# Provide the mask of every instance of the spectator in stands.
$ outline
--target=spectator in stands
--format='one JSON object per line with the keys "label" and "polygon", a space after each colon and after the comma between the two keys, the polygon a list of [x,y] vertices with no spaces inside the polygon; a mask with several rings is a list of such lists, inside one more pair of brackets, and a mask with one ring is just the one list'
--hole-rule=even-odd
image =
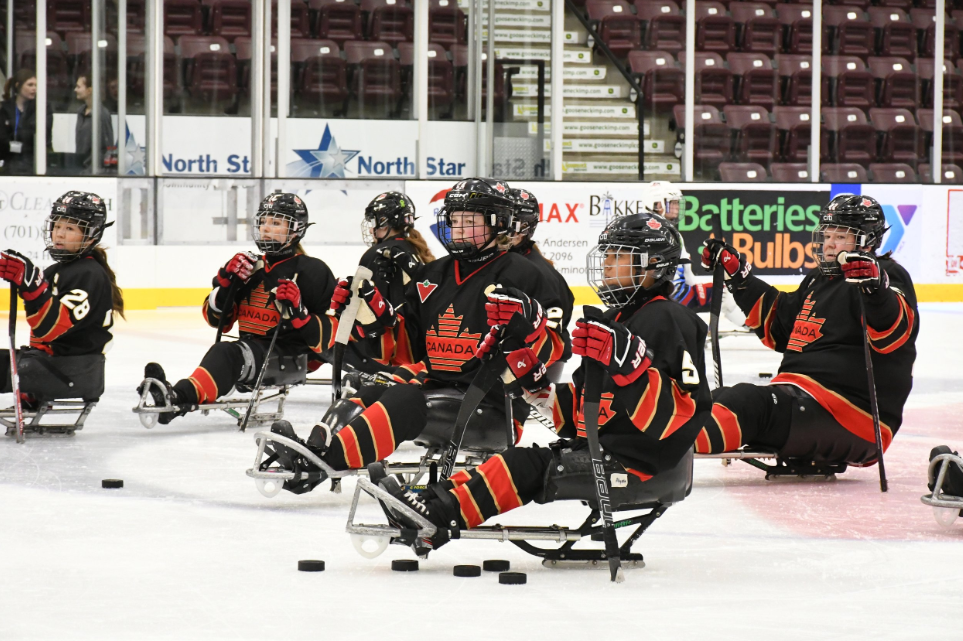
{"label": "spectator in stands", "polygon": [[[77,167],[81,169],[83,173],[91,173],[92,159],[93,118],[92,120],[94,90],[90,76],[85,74],[79,76],[74,89],[77,100],[85,104],[78,110],[75,133],[76,148],[75,150]],[[109,148],[115,147],[111,115],[106,105],[102,104],[100,112],[100,157],[99,161],[103,167]]]}
{"label": "spectator in stands", "polygon": [[115,77],[109,80],[107,84],[107,95],[104,100],[104,102],[111,114],[117,114],[119,111],[119,79]]}
{"label": "spectator in stands", "polygon": [[[0,156],[4,160],[3,173],[14,175],[32,175],[36,173],[34,167],[34,143],[36,127],[36,108],[35,101],[37,90],[37,80],[33,70],[21,69],[6,82],[2,104],[0,104]],[[49,142],[52,125],[52,115],[48,110],[47,117],[47,139]]]}

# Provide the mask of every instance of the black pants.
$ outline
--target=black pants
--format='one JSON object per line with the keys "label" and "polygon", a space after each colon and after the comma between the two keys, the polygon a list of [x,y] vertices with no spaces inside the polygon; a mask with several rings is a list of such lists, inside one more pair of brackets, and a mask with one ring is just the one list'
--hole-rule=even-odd
{"label": "black pants", "polygon": [[[200,364],[190,376],[175,383],[173,387],[177,396],[177,402],[194,404],[213,403],[219,398],[229,393],[239,383],[253,386],[264,362],[270,344],[269,340],[253,340],[244,338],[234,341],[223,341],[215,344],[207,351]],[[275,343],[275,353],[283,357],[291,357],[303,352],[289,345]]]}

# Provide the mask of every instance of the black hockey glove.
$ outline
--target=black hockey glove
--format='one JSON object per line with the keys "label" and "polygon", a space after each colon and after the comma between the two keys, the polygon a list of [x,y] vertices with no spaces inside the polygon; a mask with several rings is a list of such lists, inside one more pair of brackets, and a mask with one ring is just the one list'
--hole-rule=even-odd
{"label": "black hockey glove", "polygon": [[578,320],[572,334],[572,348],[574,354],[599,362],[612,377],[617,386],[625,386],[638,379],[651,363],[651,354],[647,352],[646,343],[639,337],[634,335],[622,324],[606,318],[599,317],[590,319],[582,318]]}
{"label": "black hockey glove", "polygon": [[722,264],[725,274],[725,279],[740,282],[748,276],[751,266],[747,263],[746,258],[732,246],[719,239],[710,238],[703,242],[702,251],[702,267],[709,272],[713,272],[717,264]]}
{"label": "black hockey glove", "polygon": [[864,294],[870,295],[889,287],[888,273],[880,269],[876,257],[870,253],[853,251],[854,252],[839,252],[837,259],[847,283],[857,285]]}

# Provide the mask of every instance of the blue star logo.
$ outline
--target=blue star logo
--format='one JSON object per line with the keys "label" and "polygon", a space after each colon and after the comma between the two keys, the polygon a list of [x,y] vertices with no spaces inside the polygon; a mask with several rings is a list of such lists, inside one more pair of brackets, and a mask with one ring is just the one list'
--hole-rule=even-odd
{"label": "blue star logo", "polygon": [[287,167],[289,177],[334,178],[345,178],[345,165],[358,154],[361,150],[341,150],[330,131],[330,126],[326,125],[321,141],[317,149],[306,149],[294,150],[301,160],[289,163]]}

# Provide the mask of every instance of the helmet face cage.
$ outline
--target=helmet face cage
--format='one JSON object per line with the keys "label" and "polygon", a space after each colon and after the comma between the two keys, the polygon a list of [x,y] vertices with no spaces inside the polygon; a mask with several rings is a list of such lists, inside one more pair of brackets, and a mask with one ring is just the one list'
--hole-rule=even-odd
{"label": "helmet face cage", "polygon": [[516,231],[516,235],[524,237],[530,237],[534,232],[539,221],[539,206],[536,198],[532,193],[524,189],[513,189],[512,194],[516,203],[514,215]]}
{"label": "helmet face cage", "polygon": [[637,247],[630,245],[608,243],[595,246],[588,253],[586,261],[586,274],[588,283],[608,308],[620,308],[628,304],[642,286],[645,271],[649,263],[649,255]]}
{"label": "helmet face cage", "polygon": [[[373,199],[366,208],[361,227],[362,237],[365,243],[372,246],[385,239],[387,232],[395,230],[401,233],[406,233],[415,225],[415,207],[408,196],[399,192],[385,192]],[[382,229],[386,231],[385,237],[379,239],[375,234],[375,229]]]}
{"label": "helmet face cage", "polygon": [[[841,268],[835,257],[842,251],[855,251],[864,248],[875,248],[874,234],[867,233],[859,228],[837,223],[820,224],[812,233],[813,254],[818,262],[821,272],[828,276],[836,276],[841,274]],[[831,259],[827,259],[823,251],[827,233],[837,233],[840,232],[853,234],[853,247],[838,246],[834,241],[835,252]]]}
{"label": "helmet face cage", "polygon": [[680,190],[668,183],[657,181],[649,184],[649,192],[645,200],[645,205],[649,212],[662,216],[673,226],[678,226],[678,219],[681,215],[683,195]]}
{"label": "helmet face cage", "polygon": [[[478,256],[499,236],[503,236],[515,231],[514,200],[510,197],[507,186],[503,183],[496,181],[496,188],[500,188],[500,192],[490,193],[492,187],[482,180],[472,179],[458,184],[446,195],[444,207],[440,208],[436,216],[437,228],[437,237],[449,253],[455,257],[468,259]],[[467,212],[471,214],[481,214],[489,231],[484,237],[479,237],[476,230],[471,240],[454,238],[453,230],[464,225],[464,217],[459,221],[454,220],[455,212]]]}
{"label": "helmet face cage", "polygon": [[[45,246],[51,257],[58,262],[68,262],[84,255],[99,242],[103,231],[103,226],[93,224],[88,220],[54,211],[46,218],[43,229]],[[82,233],[82,238],[77,249],[58,248],[55,246],[54,233],[55,226],[59,222],[78,227]]]}
{"label": "helmet face cage", "polygon": [[[885,215],[877,201],[869,197],[850,194],[841,194],[832,199],[820,213],[821,223],[814,229],[812,238],[813,252],[822,273],[828,276],[841,275],[841,268],[836,258],[841,251],[875,251],[881,243],[886,230]],[[833,255],[829,258],[825,255],[824,248],[829,234],[832,234]],[[849,246],[850,239],[840,242],[839,233],[852,234],[852,247]]]}
{"label": "helmet face cage", "polygon": [[[303,221],[290,214],[278,211],[267,211],[261,210],[256,213],[253,230],[253,238],[258,249],[268,256],[284,254],[293,250],[303,237],[307,226]],[[281,231],[282,223],[287,225],[286,231]],[[278,237],[278,232],[284,234],[283,239]]]}

